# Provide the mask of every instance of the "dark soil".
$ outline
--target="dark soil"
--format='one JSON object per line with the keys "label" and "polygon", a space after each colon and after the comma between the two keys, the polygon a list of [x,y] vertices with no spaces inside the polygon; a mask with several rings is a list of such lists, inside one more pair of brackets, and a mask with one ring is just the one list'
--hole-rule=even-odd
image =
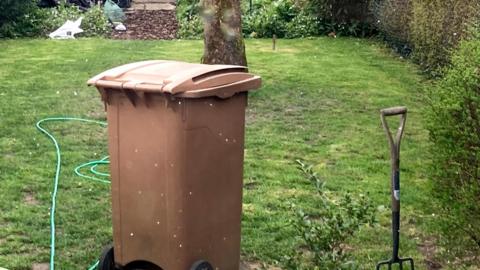
{"label": "dark soil", "polygon": [[125,14],[128,17],[124,23],[127,29],[126,31],[117,31],[113,30],[111,37],[115,39],[134,39],[147,40],[170,39],[175,39],[178,27],[176,17],[175,11],[157,10],[136,10]]}
{"label": "dark soil", "polygon": [[429,238],[424,240],[422,244],[419,245],[419,249],[424,256],[424,260],[428,270],[437,270],[442,269],[442,265],[440,263],[435,260],[436,250],[435,239],[431,238]]}

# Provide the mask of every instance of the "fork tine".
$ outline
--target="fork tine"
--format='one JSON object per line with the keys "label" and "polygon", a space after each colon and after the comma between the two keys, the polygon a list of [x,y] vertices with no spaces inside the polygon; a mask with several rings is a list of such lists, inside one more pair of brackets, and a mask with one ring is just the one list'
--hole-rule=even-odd
{"label": "fork tine", "polygon": [[415,269],[414,264],[414,260],[412,258],[408,258],[408,260],[410,263],[411,270],[414,270]]}
{"label": "fork tine", "polygon": [[386,265],[387,265],[391,262],[389,261],[382,261],[378,263],[376,267],[376,270],[380,270],[381,268],[381,266]]}

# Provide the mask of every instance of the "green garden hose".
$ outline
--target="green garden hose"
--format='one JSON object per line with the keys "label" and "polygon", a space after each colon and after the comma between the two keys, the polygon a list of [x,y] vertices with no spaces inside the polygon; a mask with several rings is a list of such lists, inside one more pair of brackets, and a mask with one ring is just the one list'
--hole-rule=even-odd
{"label": "green garden hose", "polygon": [[[57,157],[53,189],[51,200],[50,221],[50,270],[54,270],[55,254],[55,220],[56,200],[58,189],[59,178],[61,167],[61,151],[58,143],[56,139],[49,131],[42,127],[42,124],[48,122],[62,122],[73,121],[96,124],[103,126],[107,126],[107,123],[101,121],[70,117],[55,117],[51,118],[46,118],[39,121],[36,124],[37,129],[46,135],[54,144],[56,152],[56,159]],[[76,167],[75,170],[76,175],[88,179],[103,183],[110,183],[110,181],[99,177],[109,177],[109,174],[103,173],[96,171],[96,166],[104,164],[109,164],[108,156],[96,161],[91,161]],[[90,171],[98,177],[81,174],[80,169],[90,166]],[[98,261],[87,269],[89,270],[95,270],[99,263]]]}

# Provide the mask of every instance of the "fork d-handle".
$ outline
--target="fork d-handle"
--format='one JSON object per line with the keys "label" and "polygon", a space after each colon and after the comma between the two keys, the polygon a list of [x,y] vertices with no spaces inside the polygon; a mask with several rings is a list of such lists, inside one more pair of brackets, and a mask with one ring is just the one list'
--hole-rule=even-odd
{"label": "fork d-handle", "polygon": [[[387,138],[390,146],[392,167],[391,178],[391,190],[392,212],[392,230],[393,248],[392,261],[400,261],[398,254],[399,248],[400,213],[400,173],[399,169],[400,163],[400,145],[406,121],[407,107],[394,107],[381,110],[381,119],[383,127],[387,135]],[[386,118],[388,116],[393,116],[396,115],[400,115],[400,124],[394,137],[391,133]]]}

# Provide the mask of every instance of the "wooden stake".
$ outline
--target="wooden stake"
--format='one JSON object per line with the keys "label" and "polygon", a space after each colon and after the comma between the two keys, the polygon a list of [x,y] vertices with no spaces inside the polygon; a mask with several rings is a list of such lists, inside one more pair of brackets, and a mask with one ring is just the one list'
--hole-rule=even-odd
{"label": "wooden stake", "polygon": [[277,36],[274,34],[273,33],[272,40],[272,50],[276,50],[276,42]]}

